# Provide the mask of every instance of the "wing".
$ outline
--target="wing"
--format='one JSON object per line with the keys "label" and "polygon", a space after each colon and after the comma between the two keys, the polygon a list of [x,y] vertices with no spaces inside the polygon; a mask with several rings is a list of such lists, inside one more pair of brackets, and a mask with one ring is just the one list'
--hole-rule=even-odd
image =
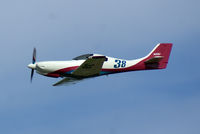
{"label": "wing", "polygon": [[72,77],[67,77],[63,79],[52,85],[55,86],[66,85],[75,84],[83,79],[71,78]]}
{"label": "wing", "polygon": [[103,65],[104,61],[105,61],[108,59],[104,56],[91,56],[72,73],[73,76],[82,78],[85,77],[89,77],[99,75]]}

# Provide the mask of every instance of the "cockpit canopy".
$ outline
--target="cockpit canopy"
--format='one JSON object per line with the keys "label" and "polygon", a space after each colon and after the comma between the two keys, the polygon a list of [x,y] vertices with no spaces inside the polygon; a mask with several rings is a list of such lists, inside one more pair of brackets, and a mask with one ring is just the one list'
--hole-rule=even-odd
{"label": "cockpit canopy", "polygon": [[105,55],[95,54],[86,54],[73,58],[73,60],[85,60],[89,58],[87,57],[94,56],[103,56]]}
{"label": "cockpit canopy", "polygon": [[87,58],[94,55],[92,54],[86,54],[73,58],[73,60],[84,60],[89,59]]}

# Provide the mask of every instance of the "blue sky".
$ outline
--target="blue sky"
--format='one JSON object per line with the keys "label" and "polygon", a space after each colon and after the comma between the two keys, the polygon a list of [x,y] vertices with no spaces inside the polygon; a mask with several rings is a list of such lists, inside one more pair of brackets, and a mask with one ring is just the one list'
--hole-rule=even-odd
{"label": "blue sky", "polygon": [[[16,133],[23,134],[45,134],[43,133],[53,134],[57,133],[62,134],[68,133],[73,134],[85,133],[90,134],[131,134],[135,133],[140,134],[186,134],[190,133],[195,134],[199,134],[200,114],[200,70],[199,56],[200,42],[200,21],[199,8],[200,2],[196,0],[152,0],[148,1],[142,0],[105,0],[97,1],[87,0],[83,1],[79,0],[19,0],[17,1],[11,0],[0,1],[0,59],[1,63],[0,76],[1,85],[0,94],[0,132],[6,134]],[[33,46],[38,50],[37,60],[41,61],[46,60],[69,60],[79,55],[87,53],[98,53],[120,58],[131,59],[139,58],[149,53],[156,44],[161,42],[171,42],[174,44],[167,70],[132,72],[101,77],[85,81],[72,86],[52,87],[51,85],[60,79],[46,78],[35,73],[32,85],[30,82],[30,70],[26,66],[31,62]]]}

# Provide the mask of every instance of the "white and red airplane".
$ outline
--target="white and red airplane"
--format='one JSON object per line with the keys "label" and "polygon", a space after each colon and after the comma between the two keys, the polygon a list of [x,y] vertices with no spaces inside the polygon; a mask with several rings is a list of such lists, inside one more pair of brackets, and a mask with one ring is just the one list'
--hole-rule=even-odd
{"label": "white and red airplane", "polygon": [[79,56],[69,61],[50,61],[36,62],[36,50],[34,47],[32,63],[27,66],[31,69],[32,69],[31,76],[31,82],[33,77],[34,71],[35,70],[40,74],[45,76],[58,78],[59,77],[65,77],[60,81],[58,82],[53,85],[54,86],[60,85],[68,83],[73,83],[77,82],[86,78],[90,78],[99,76],[112,74],[117,73],[132,71],[144,70],[161,69],[165,69],[167,66],[168,61],[170,54],[172,46],[172,43],[160,43],[146,56],[145,57],[133,60],[127,60],[115,58],[110,57],[98,54],[87,54]]}

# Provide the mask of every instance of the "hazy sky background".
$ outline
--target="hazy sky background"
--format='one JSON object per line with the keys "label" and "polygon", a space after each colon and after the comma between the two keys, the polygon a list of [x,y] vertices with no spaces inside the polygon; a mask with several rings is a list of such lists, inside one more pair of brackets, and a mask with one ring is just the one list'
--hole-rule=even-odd
{"label": "hazy sky background", "polygon": [[[200,46],[200,0],[88,0],[0,0],[0,82],[1,86],[0,91],[0,133],[5,134],[86,134],[195,134],[200,134],[200,70],[199,54]],[[37,74],[34,75],[33,83],[30,85],[30,69],[27,68],[27,64],[31,63],[33,47],[37,47],[37,61],[50,60],[69,60],[79,55],[87,53],[98,53],[120,58],[131,59],[139,58],[144,56],[150,52],[156,44],[161,42],[170,42],[174,44],[167,70],[131,72],[120,74],[110,75],[84,81],[78,84],[72,86],[52,87],[52,84],[61,79],[48,78]]]}

